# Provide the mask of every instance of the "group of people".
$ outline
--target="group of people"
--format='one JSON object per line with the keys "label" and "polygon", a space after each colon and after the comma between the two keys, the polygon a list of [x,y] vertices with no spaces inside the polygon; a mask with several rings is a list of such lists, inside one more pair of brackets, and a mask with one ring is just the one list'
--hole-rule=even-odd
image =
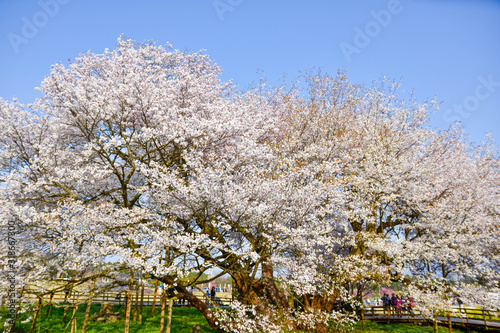
{"label": "group of people", "polygon": [[206,291],[206,294],[207,298],[212,298],[210,299],[214,300],[216,296],[216,290],[215,286],[212,286],[211,289]]}
{"label": "group of people", "polygon": [[219,297],[216,297],[216,294],[217,290],[213,285],[210,290],[207,290],[205,295],[206,297],[206,304],[214,304],[219,306],[223,306],[224,305],[222,301]]}
{"label": "group of people", "polygon": [[393,294],[391,298],[388,294],[383,294],[385,295],[381,298],[384,307],[389,307],[391,306],[395,307],[398,315],[401,316],[401,310],[408,310],[409,313],[413,313],[412,309],[414,305],[414,303],[413,298],[408,295],[404,297],[396,294]]}

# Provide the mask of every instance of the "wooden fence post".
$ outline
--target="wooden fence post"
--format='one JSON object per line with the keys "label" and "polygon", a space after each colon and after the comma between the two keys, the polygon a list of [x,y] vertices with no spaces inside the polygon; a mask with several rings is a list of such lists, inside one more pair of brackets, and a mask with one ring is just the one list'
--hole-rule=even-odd
{"label": "wooden fence post", "polygon": [[364,307],[363,290],[363,285],[361,280],[359,283],[359,288],[358,288],[360,300],[361,302],[361,316],[362,328],[364,331],[365,327],[364,312]]}
{"label": "wooden fence post", "polygon": [[35,327],[38,314],[41,308],[42,302],[42,297],[40,296],[38,296],[39,300],[34,316],[32,324],[30,329],[30,333],[32,333]]}
{"label": "wooden fence post", "polygon": [[488,326],[486,317],[484,308],[481,308],[483,316],[484,322],[484,324],[487,331],[488,327]]}
{"label": "wooden fence post", "polygon": [[144,282],[144,278],[145,276],[143,272],[141,280],[141,295],[140,302],[139,319],[139,323],[142,324],[143,311],[144,297],[144,287],[145,289]]}
{"label": "wooden fence post", "polygon": [[433,331],[434,333],[438,333],[437,317],[437,313],[436,310],[434,310],[433,315]]}
{"label": "wooden fence post", "polygon": [[132,289],[134,273],[132,267],[130,270],[130,275],[129,279],[128,288],[126,299],[125,316],[125,324],[124,333],[129,333],[130,319],[131,313],[132,293]]}
{"label": "wooden fence post", "polygon": [[152,308],[151,314],[151,318],[155,317],[154,316],[155,305],[157,296],[158,288],[158,280],[156,280],[155,284],[155,288],[154,292]]}
{"label": "wooden fence post", "polygon": [[[361,316],[362,328],[364,331],[365,327],[364,312],[364,307],[362,304],[361,311]],[[169,333],[168,331],[167,333]]]}
{"label": "wooden fence post", "polygon": [[162,289],[161,304],[161,309],[160,326],[160,333],[163,333],[164,323],[165,306],[166,300],[166,294],[164,289]]}
{"label": "wooden fence post", "polygon": [[78,305],[75,305],[73,308],[73,315],[71,321],[71,333],[76,333],[76,314],[78,309]]}
{"label": "wooden fence post", "polygon": [[53,290],[50,293],[50,298],[48,306],[46,312],[45,317],[46,319],[51,311],[54,295],[55,294]]}
{"label": "wooden fence post", "polygon": [[136,283],[137,286],[135,295],[134,312],[133,321],[136,322],[137,320],[138,308],[139,294],[139,290],[140,288],[139,283]]}
{"label": "wooden fence post", "polygon": [[467,310],[468,309],[464,307],[466,318],[466,329],[467,333],[471,332],[470,331],[469,324],[469,320]]}
{"label": "wooden fence post", "polygon": [[92,302],[94,296],[95,284],[95,277],[92,281],[89,297],[86,308],[84,320],[82,326],[82,333],[85,333],[88,323]]}
{"label": "wooden fence post", "polygon": [[166,333],[170,333],[171,327],[172,312],[173,304],[173,300],[171,297],[169,300],[169,307],[167,319],[166,332]]}

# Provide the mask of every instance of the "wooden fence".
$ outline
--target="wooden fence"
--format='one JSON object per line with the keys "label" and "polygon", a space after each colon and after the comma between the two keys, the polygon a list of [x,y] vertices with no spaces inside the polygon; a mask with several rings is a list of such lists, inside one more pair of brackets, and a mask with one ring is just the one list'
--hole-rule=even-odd
{"label": "wooden fence", "polygon": [[[417,310],[399,309],[393,306],[386,307],[382,306],[365,306],[363,313],[364,319],[380,322],[386,322],[390,323],[397,322],[421,323],[423,322],[430,323],[435,320],[442,325],[447,325],[451,328],[452,325],[462,325],[467,327],[478,326],[500,330],[500,311],[496,310],[483,309],[463,307],[455,308],[448,312],[438,312],[432,317],[426,316]],[[47,302],[59,303],[65,301],[72,303],[86,303],[88,300],[88,294],[73,290],[68,298],[65,293],[57,293],[52,296],[52,300],[50,300],[50,295],[45,295],[42,301]],[[223,307],[229,307],[233,299],[230,293],[218,293],[214,299],[200,292],[194,292],[193,294],[210,306]],[[92,303],[98,304],[107,303],[125,305],[126,292],[104,292],[97,295],[92,299]],[[161,293],[160,291],[155,299],[153,294],[145,294],[142,300],[144,306],[152,306],[154,301],[156,306],[161,306]],[[173,301],[174,306],[190,306],[189,302],[178,298],[174,296]],[[135,306],[136,300],[135,293],[132,294],[132,306]],[[27,293],[31,298],[35,299],[36,295]],[[141,300],[140,294],[137,300],[139,306]]]}
{"label": "wooden fence", "polygon": [[364,307],[364,318],[374,321],[381,322],[433,322],[435,319],[438,323],[450,326],[459,324],[467,327],[472,326],[480,326],[490,328],[500,329],[500,311],[494,310],[471,308],[464,307],[454,308],[448,312],[437,312],[434,317],[425,316],[422,312],[404,309],[399,309],[393,306],[388,307],[380,306]]}
{"label": "wooden fence", "polygon": [[[121,292],[105,292],[95,295],[91,301],[95,304],[108,303],[122,305],[124,305],[127,293],[123,291]],[[200,292],[196,292],[193,294],[210,306],[224,307],[228,307],[233,300],[233,299],[230,293],[221,293],[213,299]],[[52,303],[58,303],[66,301],[72,303],[86,303],[88,300],[88,294],[73,290],[69,296],[69,297],[64,293],[55,293],[52,297]],[[155,300],[154,294],[144,294],[143,301],[143,306],[152,306],[154,301],[156,306],[161,306],[162,294],[160,288]],[[174,297],[173,298],[174,306],[185,306],[190,305],[188,301]],[[43,295],[43,302],[51,302],[50,295]],[[136,301],[135,292],[132,293],[132,306],[134,306]],[[36,299],[36,295],[27,293],[26,296],[32,299]],[[139,305],[141,301],[141,296],[140,294],[137,300]]]}

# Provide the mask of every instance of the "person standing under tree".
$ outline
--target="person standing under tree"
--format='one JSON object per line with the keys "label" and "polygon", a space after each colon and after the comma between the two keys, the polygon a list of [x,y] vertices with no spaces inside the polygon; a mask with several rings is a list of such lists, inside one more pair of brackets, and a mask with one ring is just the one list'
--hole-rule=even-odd
{"label": "person standing under tree", "polygon": [[412,307],[413,309],[414,303],[413,298],[412,297],[408,295],[407,298],[407,309],[410,314],[413,314]]}
{"label": "person standing under tree", "polygon": [[213,302],[215,300],[216,292],[215,285],[214,287],[213,285],[210,291],[210,295]]}

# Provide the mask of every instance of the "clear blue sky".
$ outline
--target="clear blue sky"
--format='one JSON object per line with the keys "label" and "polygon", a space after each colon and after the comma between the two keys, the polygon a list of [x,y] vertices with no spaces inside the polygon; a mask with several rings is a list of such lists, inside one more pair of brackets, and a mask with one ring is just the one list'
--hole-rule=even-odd
{"label": "clear blue sky", "polygon": [[203,49],[223,68],[225,79],[233,79],[242,89],[259,78],[258,70],[264,71],[271,82],[276,82],[285,72],[292,78],[312,65],[333,74],[340,68],[347,68],[352,81],[368,83],[384,76],[401,80],[405,91],[414,91],[418,99],[423,100],[437,96],[442,108],[431,120],[435,128],[447,128],[452,121],[460,120],[473,141],[481,141],[486,133],[491,133],[498,147],[500,140],[500,0],[340,0],[146,0],[142,1],[120,0],[0,0],[0,97],[9,100],[15,95],[24,103],[32,102],[37,95],[34,89],[48,73],[52,64],[73,59],[80,53],[89,50],[100,53],[106,48],[114,48],[120,34],[138,41],[154,40],[161,44],[169,42],[177,49],[195,51]]}

